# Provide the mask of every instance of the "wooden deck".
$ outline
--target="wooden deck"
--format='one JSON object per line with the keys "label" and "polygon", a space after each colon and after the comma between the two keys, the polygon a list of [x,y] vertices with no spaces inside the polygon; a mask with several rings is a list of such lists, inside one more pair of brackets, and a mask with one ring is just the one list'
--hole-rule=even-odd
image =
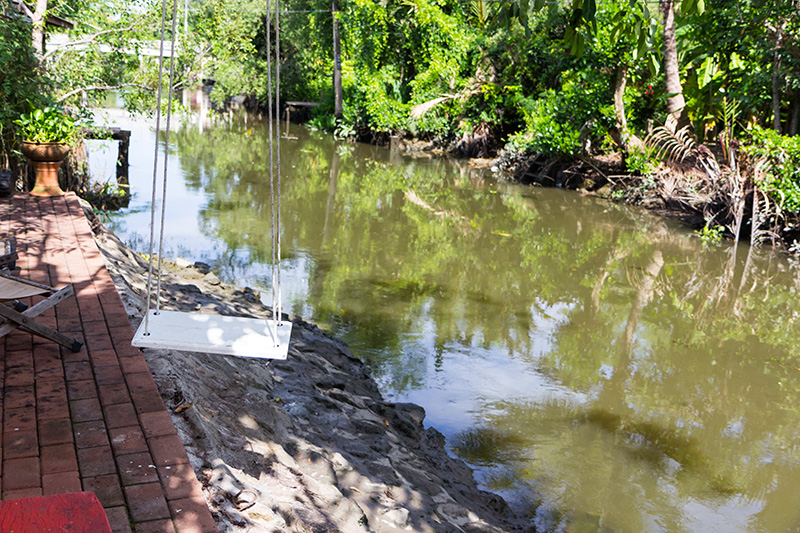
{"label": "wooden deck", "polygon": [[20,276],[58,287],[72,283],[76,295],[45,313],[38,321],[85,342],[84,348],[77,354],[32,334],[16,331],[0,339],[0,409],[2,413],[2,469],[0,473],[1,500],[84,491],[94,492],[104,507],[113,531],[205,532],[217,530],[185,451],[140,351],[131,346],[132,327],[75,194],[62,197],[38,199],[22,194],[0,199],[0,235],[13,234],[18,239]]}

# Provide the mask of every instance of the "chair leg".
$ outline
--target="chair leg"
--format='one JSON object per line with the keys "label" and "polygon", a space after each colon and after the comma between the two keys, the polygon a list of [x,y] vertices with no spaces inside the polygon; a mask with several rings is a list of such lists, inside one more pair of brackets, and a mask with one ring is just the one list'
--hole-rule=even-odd
{"label": "chair leg", "polygon": [[74,352],[80,351],[83,343],[77,339],[71,338],[55,330],[41,324],[26,315],[39,316],[31,313],[36,307],[30,309],[23,314],[18,312],[4,304],[0,304],[0,315],[11,323],[12,325],[53,341],[68,348]]}
{"label": "chair leg", "polygon": [[0,240],[2,247],[0,247],[0,268],[6,268],[9,270],[15,270],[16,266],[16,260],[18,256],[16,249],[16,237],[8,237]]}
{"label": "chair leg", "polygon": [[83,342],[76,339],[73,339],[73,341],[72,345],[67,347],[74,353],[76,353],[80,352],[82,348],[84,343]]}

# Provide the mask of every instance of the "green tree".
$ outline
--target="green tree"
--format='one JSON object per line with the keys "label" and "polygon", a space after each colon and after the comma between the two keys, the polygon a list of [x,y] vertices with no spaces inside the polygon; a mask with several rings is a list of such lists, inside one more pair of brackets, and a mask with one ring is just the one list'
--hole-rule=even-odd
{"label": "green tree", "polygon": [[31,45],[29,25],[13,13],[1,12],[0,17],[9,17],[0,24],[0,71],[4,72],[0,80],[0,159],[0,169],[16,168],[17,162],[12,153],[17,141],[15,121],[24,113],[29,112],[32,108],[43,108],[50,102],[48,96],[51,85],[48,78],[41,75],[36,51]]}

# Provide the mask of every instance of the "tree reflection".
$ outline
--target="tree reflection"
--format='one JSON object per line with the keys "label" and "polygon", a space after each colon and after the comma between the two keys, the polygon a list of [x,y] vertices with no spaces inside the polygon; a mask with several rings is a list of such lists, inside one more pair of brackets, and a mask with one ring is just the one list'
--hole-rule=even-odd
{"label": "tree reflection", "polygon": [[[786,503],[799,488],[797,440],[800,426],[797,399],[800,388],[798,278],[785,260],[749,249],[708,250],[667,222],[596,199],[494,183],[481,172],[441,160],[407,159],[390,165],[388,150],[336,143],[326,138],[298,134],[299,140],[282,142],[284,254],[307,257],[303,306],[313,310],[312,320],[329,325],[372,363],[374,371],[390,391],[407,391],[424,386],[430,372],[442,370],[449,354],[500,354],[546,377],[556,390],[546,401],[494,391],[477,407],[482,423],[453,437],[453,448],[472,463],[489,467],[495,489],[529,482],[543,501],[578,526],[626,531],[692,530],[730,508],[754,521],[755,529],[782,530],[799,525],[797,507]],[[200,215],[204,231],[225,242],[228,251],[219,274],[231,281],[250,264],[270,262],[269,190],[263,125],[235,125],[200,135],[188,129],[176,135],[187,184],[208,193],[212,199]],[[514,466],[492,471],[494,464]]]}

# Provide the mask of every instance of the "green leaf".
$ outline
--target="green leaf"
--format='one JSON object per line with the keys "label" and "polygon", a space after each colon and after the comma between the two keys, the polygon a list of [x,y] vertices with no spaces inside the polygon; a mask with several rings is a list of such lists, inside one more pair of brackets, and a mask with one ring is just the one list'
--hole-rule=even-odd
{"label": "green leaf", "polygon": [[660,68],[660,63],[657,58],[654,54],[650,54],[648,58],[648,67],[650,71],[652,78],[658,75]]}
{"label": "green leaf", "polygon": [[717,72],[717,66],[715,61],[713,57],[707,57],[703,62],[700,68],[698,73],[699,77],[699,86],[704,87],[708,85],[712,80]]}
{"label": "green leaf", "polygon": [[623,24],[620,23],[613,27],[611,31],[610,36],[612,41],[616,41],[619,40],[620,35],[623,28]]}
{"label": "green leaf", "polygon": [[519,11],[518,15],[521,22],[523,26],[527,28],[529,26],[528,21],[528,17],[529,13],[527,0],[522,0],[519,7]]}
{"label": "green leaf", "polygon": [[584,0],[583,5],[583,19],[588,22],[594,20],[596,13],[596,5],[595,0]]}
{"label": "green leaf", "polygon": [[571,52],[577,57],[581,57],[584,53],[585,41],[582,34],[577,33]]}
{"label": "green leaf", "polygon": [[732,52],[730,59],[730,69],[742,69],[746,67],[740,56],[736,52]]}
{"label": "green leaf", "polygon": [[638,57],[643,57],[647,50],[647,35],[642,31],[639,35],[636,52]]}

